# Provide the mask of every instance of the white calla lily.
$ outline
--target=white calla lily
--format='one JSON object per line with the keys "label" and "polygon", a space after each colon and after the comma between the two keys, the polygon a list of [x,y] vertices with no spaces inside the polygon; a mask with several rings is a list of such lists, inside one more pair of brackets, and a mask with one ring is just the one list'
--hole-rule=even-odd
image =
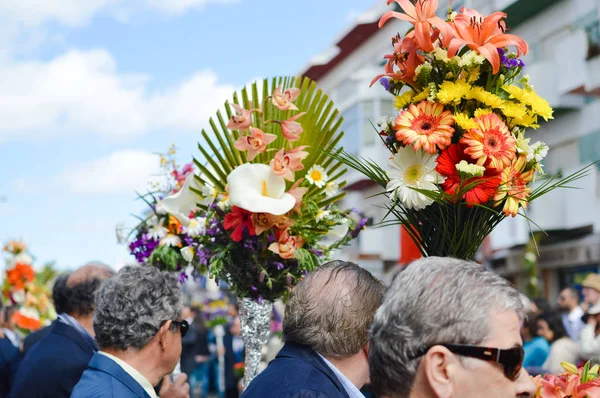
{"label": "white calla lily", "polygon": [[349,224],[347,218],[343,218],[340,223],[334,226],[319,240],[322,245],[328,246],[336,242],[345,237],[349,230]]}
{"label": "white calla lily", "polygon": [[286,185],[284,178],[274,174],[270,166],[263,164],[255,164],[247,163],[238,167],[229,174],[227,178],[229,189],[229,199],[232,206],[236,206],[253,213],[268,213],[274,215],[282,215],[288,212],[295,206],[296,200],[292,195],[285,193]]}
{"label": "white calla lily", "polygon": [[192,187],[196,189],[201,189],[201,186],[195,181],[195,175],[192,173],[187,176],[181,189],[176,193],[167,197],[158,203],[157,208],[160,206],[167,212],[177,218],[183,226],[189,225],[190,220],[188,217],[189,213],[196,208],[196,204],[199,200],[198,195],[190,189]]}

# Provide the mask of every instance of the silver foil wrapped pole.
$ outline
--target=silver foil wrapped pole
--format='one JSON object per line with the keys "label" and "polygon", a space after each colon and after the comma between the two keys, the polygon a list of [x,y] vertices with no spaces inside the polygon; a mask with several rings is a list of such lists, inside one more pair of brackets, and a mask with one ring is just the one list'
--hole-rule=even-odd
{"label": "silver foil wrapped pole", "polygon": [[267,342],[270,334],[272,307],[272,302],[264,300],[261,304],[254,300],[244,298],[239,301],[240,307],[241,337],[245,346],[244,390],[257,375],[259,367],[262,353],[262,349]]}

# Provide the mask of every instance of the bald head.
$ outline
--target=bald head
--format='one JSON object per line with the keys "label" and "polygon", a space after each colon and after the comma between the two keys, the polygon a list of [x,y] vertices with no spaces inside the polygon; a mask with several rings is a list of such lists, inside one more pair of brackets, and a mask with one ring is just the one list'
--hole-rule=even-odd
{"label": "bald head", "polygon": [[82,317],[91,315],[94,310],[95,294],[104,280],[116,274],[109,266],[101,263],[88,263],[70,274],[66,281],[66,285],[70,292],[69,297],[69,315],[76,317]]}
{"label": "bald head", "polygon": [[385,291],[383,284],[364,269],[355,264],[341,261],[332,261],[309,274],[294,288],[286,308],[283,324],[283,331],[286,341],[302,344],[325,356],[342,359],[358,353],[368,342],[368,332],[376,311],[381,304]]}

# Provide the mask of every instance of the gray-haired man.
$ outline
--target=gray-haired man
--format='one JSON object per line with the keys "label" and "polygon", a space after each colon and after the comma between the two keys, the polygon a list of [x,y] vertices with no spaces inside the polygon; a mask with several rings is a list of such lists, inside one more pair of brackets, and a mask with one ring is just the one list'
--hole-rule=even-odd
{"label": "gray-haired man", "polygon": [[431,257],[413,262],[396,278],[374,320],[369,358],[373,390],[378,396],[390,398],[471,398],[484,396],[488,398],[529,397],[534,395],[535,388],[528,374],[522,367],[523,356],[520,323],[523,317],[523,307],[518,293],[506,280],[474,263],[448,258]]}
{"label": "gray-haired man", "polygon": [[[115,276],[104,282],[97,295],[93,326],[100,351],[93,356],[79,382],[74,388],[71,398],[99,398],[118,397],[157,398],[154,388],[164,376],[172,372],[180,358],[182,347],[181,339],[188,329],[187,322],[180,319],[182,306],[179,286],[175,276],[152,267],[130,266],[124,268]],[[189,386],[185,381],[185,374],[173,385],[168,385],[170,397],[189,398]]]}

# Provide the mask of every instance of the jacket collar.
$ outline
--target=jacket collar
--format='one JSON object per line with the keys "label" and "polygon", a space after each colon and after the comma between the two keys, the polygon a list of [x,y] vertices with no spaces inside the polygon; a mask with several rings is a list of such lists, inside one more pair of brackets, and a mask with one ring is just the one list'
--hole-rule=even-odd
{"label": "jacket collar", "polygon": [[299,344],[290,342],[286,342],[284,346],[280,351],[276,358],[290,358],[303,361],[309,364],[327,376],[335,386],[338,391],[343,395],[347,397],[347,393],[344,387],[338,378],[331,369],[314,350],[306,346]]}
{"label": "jacket collar", "polygon": [[53,325],[51,333],[53,333],[65,336],[72,340],[80,346],[84,351],[89,352],[95,352],[99,349],[93,339],[84,337],[80,332],[70,325],[56,320]]}
{"label": "jacket collar", "polygon": [[114,361],[106,356],[98,353],[95,353],[89,363],[88,367],[107,374],[118,380],[135,394],[138,398],[150,398],[141,385]]}

